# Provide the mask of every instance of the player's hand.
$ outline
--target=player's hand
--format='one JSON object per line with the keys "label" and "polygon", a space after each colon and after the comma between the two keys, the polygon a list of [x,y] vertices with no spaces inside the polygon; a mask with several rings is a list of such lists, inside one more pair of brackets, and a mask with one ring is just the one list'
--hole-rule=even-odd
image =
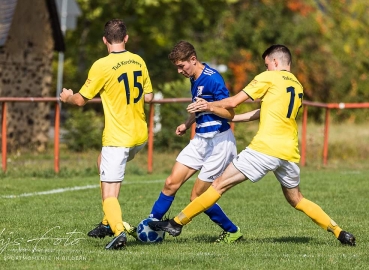
{"label": "player's hand", "polygon": [[185,124],[182,124],[178,126],[176,130],[176,135],[181,136],[185,134],[187,129]]}
{"label": "player's hand", "polygon": [[73,95],[73,90],[69,89],[63,88],[62,92],[60,94],[60,101],[64,102],[65,104],[67,101],[68,97]]}
{"label": "player's hand", "polygon": [[191,113],[206,111],[211,111],[211,104],[205,100],[197,97],[195,102],[192,103],[188,105],[187,110],[190,114]]}

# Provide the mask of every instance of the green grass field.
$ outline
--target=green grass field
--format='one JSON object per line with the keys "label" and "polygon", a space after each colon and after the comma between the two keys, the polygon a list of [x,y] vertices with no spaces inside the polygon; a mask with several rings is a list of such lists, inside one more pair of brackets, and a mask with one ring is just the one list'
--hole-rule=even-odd
{"label": "green grass field", "polygon": [[[303,195],[319,204],[343,229],[353,232],[357,239],[357,247],[342,246],[333,235],[324,231],[303,214],[290,207],[285,201],[278,183],[271,174],[258,183],[245,182],[227,192],[219,202],[228,215],[243,230],[244,238],[234,245],[221,245],[212,243],[222,230],[201,214],[186,227],[177,239],[168,235],[162,244],[142,244],[129,237],[126,250],[114,251],[105,251],[104,248],[110,239],[89,239],[85,234],[100,221],[102,214],[97,175],[91,171],[73,175],[72,171],[57,176],[37,174],[15,173],[2,177],[0,195],[1,208],[0,225],[0,269],[269,269],[369,269],[369,238],[365,228],[369,228],[368,210],[369,169],[330,169],[302,168],[302,187]],[[124,219],[135,224],[147,216],[162,187],[167,172],[148,175],[139,168],[140,157],[129,167],[120,197]],[[174,216],[187,204],[193,180],[189,180],[178,193],[169,215]]]}
{"label": "green grass field", "polygon": [[[1,206],[0,225],[0,269],[176,269],[313,269],[369,269],[369,237],[365,230],[369,225],[367,210],[369,189],[368,134],[366,125],[331,125],[328,166],[322,166],[322,148],[324,129],[321,125],[308,125],[307,167],[302,168],[301,188],[305,197],[317,203],[344,229],[353,233],[357,239],[357,247],[342,246],[332,234],[324,231],[303,214],[290,207],[285,201],[278,183],[272,173],[258,183],[245,182],[229,191],[219,202],[225,211],[244,233],[244,239],[233,245],[220,245],[212,243],[222,230],[202,214],[185,228],[180,236],[175,238],[168,235],[162,244],[146,245],[129,238],[127,250],[105,252],[104,248],[110,239],[88,239],[86,233],[101,221],[102,214],[98,175],[95,165],[98,152],[71,153],[64,145],[61,149],[59,176],[54,174],[53,167],[53,152],[51,147],[44,153],[21,150],[8,155],[8,169],[6,174],[0,171],[0,202]],[[165,179],[170,172],[177,153],[154,153],[154,174],[147,174],[147,152],[143,151],[127,166],[126,176],[120,196],[124,219],[136,225],[147,216],[163,185]],[[168,216],[175,216],[188,202],[193,180],[189,180],[178,193]],[[249,125],[236,128],[239,149],[243,149],[256,130],[257,125]]]}

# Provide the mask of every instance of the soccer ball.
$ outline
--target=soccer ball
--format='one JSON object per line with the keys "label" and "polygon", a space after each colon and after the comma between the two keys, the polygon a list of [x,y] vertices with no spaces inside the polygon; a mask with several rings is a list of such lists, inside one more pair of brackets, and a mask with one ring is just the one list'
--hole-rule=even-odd
{"label": "soccer ball", "polygon": [[165,232],[163,231],[155,231],[151,229],[147,224],[151,221],[158,221],[158,219],[154,218],[146,218],[139,223],[137,227],[137,236],[140,241],[147,243],[155,243],[163,241],[165,236]]}

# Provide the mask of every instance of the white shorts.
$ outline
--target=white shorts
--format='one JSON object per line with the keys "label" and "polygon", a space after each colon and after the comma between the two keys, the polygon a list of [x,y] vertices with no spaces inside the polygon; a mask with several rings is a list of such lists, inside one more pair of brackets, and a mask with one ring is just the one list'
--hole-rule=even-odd
{"label": "white shorts", "polygon": [[237,153],[235,138],[231,130],[230,129],[221,133],[217,134],[212,138],[205,138],[201,137],[196,134],[186,147],[180,152],[176,160],[180,163],[196,170],[200,170],[198,177],[201,180],[207,182],[213,182],[216,178],[220,176],[230,162],[236,157]]}
{"label": "white shorts", "polygon": [[264,154],[249,148],[244,149],[233,161],[234,166],[252,182],[257,182],[266,175],[269,171],[273,171],[274,174],[281,185],[287,188],[293,188],[299,185],[300,181],[300,169],[296,163],[284,160]]}
{"label": "white shorts", "polygon": [[100,180],[104,182],[121,182],[124,178],[126,163],[133,159],[138,152],[144,147],[146,143],[138,146],[130,147],[102,147],[101,155],[100,172]]}

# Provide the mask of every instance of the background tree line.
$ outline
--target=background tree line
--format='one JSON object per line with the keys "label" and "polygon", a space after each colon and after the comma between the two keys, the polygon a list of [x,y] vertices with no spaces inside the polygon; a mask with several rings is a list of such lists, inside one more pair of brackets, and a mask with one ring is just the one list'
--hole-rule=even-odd
{"label": "background tree line", "polygon": [[[96,59],[107,54],[106,48],[101,40],[105,21],[114,18],[121,18],[126,22],[130,38],[127,44],[127,49],[142,56],[147,64],[155,91],[160,91],[165,98],[174,97],[190,97],[189,87],[184,78],[180,77],[166,56],[178,40],[186,40],[194,44],[198,52],[199,59],[214,66],[224,63],[228,68],[223,75],[232,94],[239,92],[255,75],[265,69],[261,56],[262,52],[272,44],[280,43],[289,46],[293,55],[293,63],[292,70],[304,86],[305,92],[305,100],[324,102],[367,102],[369,98],[368,76],[369,64],[368,36],[369,28],[369,1],[363,0],[234,0],[77,0],[83,14],[78,19],[77,29],[66,33],[66,42],[64,86],[78,91],[86,79],[89,68]],[[170,147],[180,147],[182,140],[187,142],[187,138],[173,140],[173,129],[187,117],[185,108],[188,104],[162,105],[162,131],[157,134],[155,143],[159,145],[169,143]],[[335,113],[337,120],[363,121],[368,120],[367,114],[363,111],[343,110]],[[322,111],[309,109],[309,113],[317,121],[321,120]]]}

